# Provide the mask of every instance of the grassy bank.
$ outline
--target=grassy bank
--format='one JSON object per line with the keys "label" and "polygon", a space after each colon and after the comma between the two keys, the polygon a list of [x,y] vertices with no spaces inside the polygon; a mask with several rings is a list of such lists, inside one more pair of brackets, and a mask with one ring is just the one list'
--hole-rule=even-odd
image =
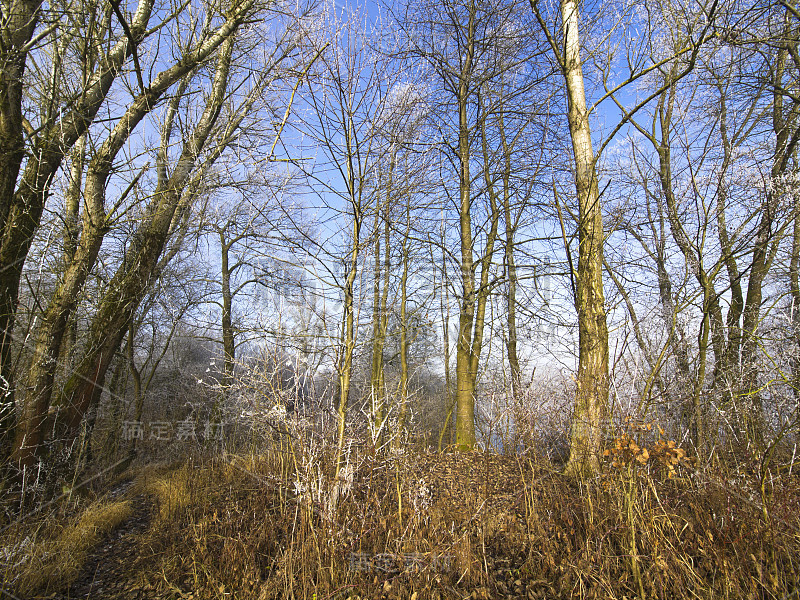
{"label": "grassy bank", "polygon": [[[674,444],[658,437],[621,436],[610,444],[600,476],[582,482],[564,477],[555,464],[534,455],[504,456],[493,453],[431,453],[415,450],[374,452],[368,446],[350,447],[338,480],[334,480],[333,450],[285,436],[256,451],[190,458],[176,465],[141,467],[127,497],[145,499],[153,517],[130,553],[136,560],[120,565],[148,598],[257,599],[295,599],[580,598],[627,599],[798,598],[800,569],[800,483],[796,470],[747,468],[699,467]],[[5,589],[24,599],[68,588],[97,544],[130,514],[130,500],[105,500],[74,505],[72,512],[21,522],[2,533]]]}
{"label": "grassy bank", "polygon": [[566,479],[548,464],[531,459],[484,454],[442,454],[404,453],[381,457],[353,454],[339,481],[329,480],[330,466],[321,456],[312,461],[276,451],[260,455],[232,456],[202,464],[185,465],[156,486],[183,500],[151,533],[153,556],[149,569],[160,574],[162,597],[233,598],[630,598],[797,598],[800,548],[797,477],[771,481],[765,507],[754,483],[733,485],[708,472],[698,474],[687,462],[667,469],[668,461],[641,460],[642,452],[626,449],[633,461],[611,454],[602,477],[582,482]]}

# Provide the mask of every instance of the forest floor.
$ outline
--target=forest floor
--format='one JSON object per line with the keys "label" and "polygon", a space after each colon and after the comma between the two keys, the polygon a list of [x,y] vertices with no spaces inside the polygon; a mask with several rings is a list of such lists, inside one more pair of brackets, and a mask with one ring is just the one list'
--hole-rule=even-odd
{"label": "forest floor", "polygon": [[[345,599],[511,598],[529,600],[544,598],[746,598],[797,599],[800,592],[800,479],[796,474],[773,477],[767,494],[742,478],[736,481],[693,470],[689,463],[626,460],[642,452],[612,453],[603,474],[587,482],[568,479],[546,461],[487,453],[440,454],[423,452],[376,454],[353,452],[337,480],[326,471],[326,457],[298,456],[288,445],[265,453],[189,459],[179,464],[138,467],[134,480],[118,483],[100,500],[107,506],[125,505],[127,510],[88,547],[79,567],[52,570],[55,575],[34,580],[6,569],[3,597],[25,600],[119,599]],[[48,554],[16,566],[49,569]]]}
{"label": "forest floor", "polygon": [[143,557],[142,538],[149,528],[155,505],[154,501],[144,494],[129,493],[134,481],[130,480],[116,487],[114,496],[124,497],[129,496],[132,506],[132,513],[114,529],[91,551],[74,582],[64,591],[42,596],[34,596],[38,600],[42,598],[51,598],[55,600],[96,599],[107,598],[121,600],[136,600],[150,597],[146,579],[139,574],[139,564]]}

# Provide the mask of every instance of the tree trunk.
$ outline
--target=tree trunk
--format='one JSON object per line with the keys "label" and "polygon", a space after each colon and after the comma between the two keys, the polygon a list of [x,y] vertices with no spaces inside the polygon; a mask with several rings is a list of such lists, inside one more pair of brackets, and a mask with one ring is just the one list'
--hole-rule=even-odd
{"label": "tree trunk", "polygon": [[[759,344],[758,330],[763,300],[763,283],[771,267],[786,226],[776,227],[777,212],[782,194],[783,178],[788,169],[790,158],[794,155],[800,135],[800,102],[794,100],[786,115],[784,108],[784,80],[789,52],[785,47],[777,50],[776,63],[772,72],[774,78],[773,85],[772,123],[775,141],[771,170],[772,189],[767,191],[760,213],[761,218],[757,227],[743,316],[743,340],[742,353],[743,379],[740,392],[745,397],[745,430],[749,440],[755,443],[757,447],[763,447],[764,425],[764,415],[758,380],[759,372],[758,364]],[[786,18],[785,39],[790,40],[792,35],[791,16],[787,7]],[[796,89],[796,85],[788,84]]]}
{"label": "tree trunk", "polygon": [[[26,65],[28,53],[25,49],[37,26],[42,2],[18,0],[4,4],[4,23],[0,33],[0,91],[0,187],[0,234],[5,238],[8,233],[7,225],[15,207],[14,194],[25,151],[22,104]],[[21,270],[13,261],[17,258],[0,237],[0,464],[4,464],[11,448],[15,424],[14,389],[11,359],[12,337]]]}
{"label": "tree trunk", "polygon": [[[20,468],[31,468],[40,452],[46,435],[44,428],[50,405],[53,382],[58,370],[58,359],[61,354],[62,344],[82,289],[95,263],[105,235],[109,229],[105,211],[105,198],[107,181],[114,158],[137,123],[147,112],[120,121],[125,127],[118,127],[99,149],[88,170],[84,195],[85,204],[81,236],[72,258],[48,304],[34,335],[33,353],[27,376],[27,380],[14,449],[15,460]],[[138,175],[123,195],[138,182]]]}
{"label": "tree trunk", "polygon": [[[373,281],[372,348],[370,386],[372,428],[375,432],[379,432],[383,421],[383,340],[381,334],[381,324],[382,320],[381,309],[381,246],[382,237],[379,232],[380,222],[380,200],[377,200],[375,210],[375,230],[374,253]],[[379,192],[376,196],[380,198]]]}
{"label": "tree trunk", "polygon": [[223,375],[222,384],[224,390],[232,384],[235,361],[235,342],[232,321],[232,295],[230,282],[231,274],[229,259],[230,244],[226,239],[224,231],[220,230],[219,234],[221,249],[221,285],[223,305],[221,322],[222,328],[223,354]]}
{"label": "tree trunk", "polygon": [[123,36],[110,50],[96,70],[87,78],[81,94],[70,111],[53,111],[42,127],[42,132],[33,138],[33,147],[28,150],[28,160],[20,177],[21,160],[23,155],[21,98],[27,52],[23,49],[32,34],[37,22],[41,2],[19,1],[11,3],[7,24],[0,33],[4,43],[3,67],[0,71],[0,89],[4,90],[0,103],[0,188],[0,375],[8,389],[0,407],[0,438],[6,439],[1,454],[7,454],[14,400],[10,359],[10,345],[23,266],[40,220],[53,178],[67,154],[93,121],[126,59],[132,54],[133,46],[146,32],[153,4],[152,0],[141,0],[130,23],[130,36]]}
{"label": "tree trunk", "polygon": [[[65,200],[64,253],[64,272],[75,259],[80,233],[80,211],[86,155],[86,133],[79,138],[73,149],[69,182]],[[58,362],[62,365],[63,372],[67,377],[71,371],[73,354],[77,343],[77,318],[73,310],[68,322]]]}
{"label": "tree trunk", "polygon": [[403,439],[407,421],[409,380],[408,352],[409,348],[407,302],[408,298],[407,287],[410,257],[408,248],[411,223],[410,206],[406,202],[406,230],[401,243],[401,252],[402,268],[400,284],[400,343],[399,347],[400,359],[400,381],[399,390],[400,394],[397,423],[395,438],[395,445],[399,447]]}
{"label": "tree trunk", "polygon": [[[380,445],[387,415],[384,364],[384,353],[386,334],[388,327],[388,293],[389,289],[391,252],[390,245],[390,211],[395,159],[394,150],[390,158],[389,171],[382,211],[379,192],[376,203],[375,224],[375,242],[373,304],[373,333],[371,385],[373,428],[379,434],[376,443]],[[383,240],[383,254],[381,250],[381,220],[383,226],[382,230]]]}
{"label": "tree trunk", "polygon": [[677,87],[674,81],[662,95],[659,101],[658,112],[661,139],[651,138],[659,159],[659,178],[661,189],[665,201],[667,218],[674,239],[685,259],[690,271],[698,282],[703,293],[702,315],[703,321],[699,335],[699,354],[697,371],[691,397],[687,402],[687,408],[691,414],[687,420],[691,425],[692,435],[696,451],[702,454],[706,443],[703,424],[704,420],[704,405],[702,401],[708,358],[708,342],[710,338],[715,357],[714,374],[714,387],[722,387],[727,375],[724,368],[725,340],[724,323],[718,295],[715,289],[714,280],[717,270],[707,271],[703,261],[703,249],[693,246],[681,220],[673,187],[671,152],[672,113]]}
{"label": "tree trunk", "polygon": [[348,194],[351,208],[353,212],[352,221],[350,257],[343,290],[344,295],[341,340],[337,370],[339,379],[338,404],[336,408],[337,422],[337,451],[334,477],[338,478],[342,465],[346,424],[355,345],[354,304],[354,284],[358,273],[363,215],[361,197],[363,181],[357,181],[357,176],[352,167],[356,150],[352,120],[348,120],[345,129],[348,167],[347,178]]}
{"label": "tree trunk", "polygon": [[562,0],[561,9],[564,32],[564,51],[562,69],[566,84],[568,103],[568,118],[575,163],[575,177],[578,202],[578,229],[579,251],[575,293],[575,304],[578,315],[579,349],[576,402],[572,423],[570,454],[567,470],[570,474],[580,476],[596,473],[599,468],[601,445],[601,423],[607,412],[609,383],[608,378],[609,349],[602,276],[604,235],[601,208],[588,113],[586,105],[578,32],[578,8],[576,0]]}
{"label": "tree trunk", "polygon": [[[214,78],[206,106],[192,134],[185,142],[181,154],[169,178],[161,178],[146,219],[135,232],[126,259],[111,279],[107,291],[100,300],[97,311],[90,328],[87,348],[74,374],[65,384],[60,403],[66,415],[62,420],[60,433],[67,441],[73,438],[89,408],[99,401],[108,367],[128,330],[131,319],[158,271],[160,257],[168,239],[196,194],[199,182],[190,183],[199,153],[203,149],[216,122],[225,97],[233,47],[233,26],[219,48]],[[167,139],[162,150],[160,173],[165,173]],[[237,12],[233,22],[237,24],[246,12]]]}
{"label": "tree trunk", "polygon": [[460,264],[462,291],[459,315],[459,332],[456,347],[456,447],[460,450],[472,450],[475,444],[474,404],[476,382],[471,373],[472,344],[475,304],[475,279],[471,217],[471,193],[469,119],[468,113],[469,91],[469,79],[471,72],[475,41],[475,12],[470,11],[465,44],[466,55],[460,79],[457,97],[458,107],[459,131],[458,151],[460,164],[459,181],[459,215],[461,259]]}
{"label": "tree trunk", "polygon": [[357,274],[359,254],[359,244],[362,214],[355,204],[352,234],[353,235],[349,268],[344,287],[344,304],[342,342],[337,370],[339,378],[338,403],[336,407],[337,423],[337,446],[336,467],[334,477],[338,478],[342,465],[346,424],[355,340],[354,313],[354,284]]}
{"label": "tree trunk", "polygon": [[795,420],[800,431],[800,198],[796,197],[794,203],[794,222],[791,253],[789,269],[789,281],[791,300],[791,311],[794,339],[797,346],[791,358],[792,374],[792,385],[795,403]]}
{"label": "tree trunk", "polygon": [[[97,151],[88,168],[83,196],[85,203],[82,232],[71,262],[65,271],[36,331],[33,355],[28,373],[26,391],[14,448],[15,458],[20,467],[32,467],[41,449],[45,434],[43,430],[52,394],[52,387],[62,343],[71,316],[87,278],[95,263],[105,235],[110,228],[105,210],[106,190],[115,158],[137,126],[152,109],[167,90],[191,69],[192,63],[176,64],[162,72],[154,79],[154,83],[136,97]],[[141,171],[123,192],[121,200],[135,187],[142,173]]]}
{"label": "tree trunk", "polygon": [[[722,84],[718,84],[720,99],[720,135],[722,140],[723,158],[718,176],[717,194],[718,194],[716,211],[718,235],[720,241],[721,259],[725,265],[730,287],[730,302],[726,318],[727,335],[728,339],[723,357],[715,357],[719,365],[717,369],[722,375],[721,380],[733,382],[739,379],[741,353],[743,336],[741,326],[741,319],[744,308],[744,299],[741,282],[742,275],[739,271],[734,248],[727,227],[726,211],[728,200],[727,186],[724,181],[733,156],[733,147],[728,134],[728,115],[725,91]],[[733,400],[735,395],[734,386],[732,385],[725,390],[728,402]]]}
{"label": "tree trunk", "polygon": [[445,392],[446,414],[441,427],[438,442],[438,450],[442,452],[445,436],[447,436],[448,446],[453,443],[453,412],[455,408],[456,398],[452,391],[452,380],[450,364],[451,360],[449,330],[450,321],[447,266],[447,250],[442,244],[442,278],[440,288],[440,312],[442,319],[442,337],[445,383]]}
{"label": "tree trunk", "polygon": [[517,285],[517,271],[515,257],[515,235],[518,224],[512,219],[511,202],[511,182],[512,164],[511,149],[506,138],[504,116],[502,112],[499,116],[499,128],[503,151],[503,202],[505,225],[505,247],[504,260],[506,269],[507,287],[506,303],[507,307],[507,325],[508,335],[506,343],[507,358],[511,374],[511,388],[514,405],[519,406],[521,402],[521,373],[517,345],[516,299]]}

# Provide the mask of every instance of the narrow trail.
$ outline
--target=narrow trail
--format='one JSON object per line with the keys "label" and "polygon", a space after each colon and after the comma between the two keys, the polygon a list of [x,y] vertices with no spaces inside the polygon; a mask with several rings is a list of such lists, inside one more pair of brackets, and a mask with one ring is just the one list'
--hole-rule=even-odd
{"label": "narrow trail", "polygon": [[[152,598],[152,591],[142,587],[143,583],[138,576],[136,566],[141,561],[140,542],[139,537],[146,532],[151,520],[153,508],[153,500],[142,494],[131,497],[133,512],[128,518],[110,533],[92,552],[84,565],[82,572],[67,591],[37,598],[60,600],[90,599],[99,600],[135,600]],[[133,482],[127,480],[110,493],[110,498],[123,498],[131,489]]]}

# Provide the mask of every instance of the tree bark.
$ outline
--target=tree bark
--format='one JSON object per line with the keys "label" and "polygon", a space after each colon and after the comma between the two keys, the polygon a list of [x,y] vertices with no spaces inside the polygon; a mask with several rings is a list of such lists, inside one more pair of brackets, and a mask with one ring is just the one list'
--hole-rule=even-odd
{"label": "tree bark", "polygon": [[[0,232],[5,236],[6,228],[12,211],[15,207],[14,198],[15,188],[25,153],[25,145],[23,135],[23,110],[22,105],[26,65],[28,56],[27,45],[31,39],[38,23],[42,1],[16,0],[5,4],[4,24],[0,32],[0,128]],[[14,392],[13,375],[11,363],[12,333],[18,294],[20,269],[16,268],[10,251],[3,252],[2,237],[0,240],[0,464],[4,464],[10,450],[15,426]]]}
{"label": "tree bark", "polygon": [[[89,408],[99,401],[106,373],[113,357],[128,330],[131,319],[158,271],[160,257],[170,235],[181,221],[193,198],[197,195],[199,183],[195,170],[199,153],[204,147],[218,118],[226,93],[234,40],[233,35],[252,4],[241,5],[227,24],[228,33],[219,48],[214,78],[205,108],[192,134],[184,143],[181,155],[168,178],[161,178],[152,202],[147,211],[145,220],[134,234],[126,259],[112,278],[107,291],[101,299],[90,328],[87,349],[74,374],[65,384],[60,403],[65,413],[59,433],[67,440],[73,438]],[[166,146],[161,157],[160,174],[166,173]],[[227,142],[223,140],[217,150],[216,157]]]}
{"label": "tree bark", "polygon": [[355,344],[354,309],[354,284],[358,271],[360,236],[362,217],[360,207],[354,202],[353,206],[352,241],[348,271],[344,285],[344,291],[342,334],[342,342],[337,368],[339,380],[339,388],[338,403],[336,407],[337,425],[337,447],[336,468],[334,477],[338,478],[342,465],[344,449],[345,432]]}
{"label": "tree bark", "polygon": [[395,444],[398,448],[402,442],[407,424],[409,385],[409,376],[408,353],[410,343],[408,337],[408,315],[407,311],[408,297],[407,287],[410,263],[409,240],[411,224],[410,206],[406,202],[406,229],[401,244],[401,251],[402,269],[400,283],[400,338],[399,342],[400,364],[400,376],[399,393],[400,393]]}
{"label": "tree bark", "polygon": [[504,116],[502,106],[499,118],[499,130],[503,153],[502,181],[503,185],[503,204],[505,224],[505,242],[504,261],[506,270],[507,286],[506,302],[507,308],[507,331],[506,352],[511,374],[511,385],[512,397],[516,407],[521,401],[521,371],[517,346],[517,321],[516,317],[517,291],[518,280],[515,253],[515,236],[517,228],[517,224],[512,215],[511,204],[512,191],[511,186],[512,165],[511,146],[506,137]]}
{"label": "tree bark", "polygon": [[232,320],[232,310],[231,271],[229,260],[229,252],[232,244],[226,239],[224,231],[220,229],[219,233],[221,252],[221,279],[222,305],[222,314],[221,318],[223,349],[223,377],[222,384],[224,390],[232,384],[235,361],[235,341]]}
{"label": "tree bark", "polygon": [[[794,99],[787,111],[784,107],[784,81],[789,53],[785,46],[777,50],[775,65],[771,70],[773,78],[772,126],[776,141],[771,166],[771,188],[767,190],[760,213],[761,217],[757,228],[742,320],[743,339],[742,346],[743,379],[740,392],[745,398],[745,419],[744,428],[749,440],[755,443],[758,448],[763,447],[764,425],[763,407],[758,379],[759,373],[758,363],[759,345],[758,329],[760,322],[763,299],[763,284],[777,253],[779,244],[788,225],[780,226],[776,223],[779,204],[782,194],[783,178],[789,167],[790,158],[794,155],[800,136],[800,101]],[[797,44],[792,40],[791,14],[786,9],[785,44]]]}
{"label": "tree bark", "polygon": [[[392,151],[386,188],[382,203],[380,202],[381,194],[377,194],[375,221],[375,251],[373,299],[373,332],[371,385],[373,428],[379,434],[376,442],[380,444],[387,414],[384,365],[384,352],[388,321],[388,294],[389,290],[391,253],[390,244],[390,211],[395,165],[395,153]],[[383,238],[381,245],[381,233]]]}
{"label": "tree bark", "polygon": [[[217,35],[216,43],[206,44],[187,53],[184,59],[158,74],[149,87],[137,96],[93,157],[88,168],[84,192],[85,206],[81,236],[72,259],[51,298],[35,335],[34,351],[28,373],[24,400],[14,448],[15,459],[20,467],[32,467],[43,446],[46,434],[44,428],[52,394],[52,388],[62,343],[71,316],[85,282],[95,263],[106,233],[110,230],[105,209],[106,189],[115,158],[138,125],[173,84],[182,78],[197,64],[217,48],[226,38]],[[140,176],[141,172],[123,193],[123,197],[135,186]]]}
{"label": "tree bark", "polygon": [[146,31],[154,0],[141,0],[130,24],[130,37],[124,36],[112,47],[88,79],[78,99],[64,116],[53,121],[62,111],[50,111],[51,115],[42,126],[42,133],[34,136],[24,171],[20,175],[21,161],[23,155],[21,97],[27,53],[26,45],[34,30],[42,2],[13,1],[9,18],[9,26],[1,32],[9,55],[3,58],[4,69],[0,69],[0,78],[5,77],[0,89],[6,90],[0,101],[0,217],[0,373],[9,391],[4,398],[5,403],[0,409],[0,438],[4,437],[7,445],[11,438],[9,426],[9,406],[13,412],[13,389],[10,359],[10,345],[23,266],[42,215],[51,182],[66,155],[94,120],[122,66]]}
{"label": "tree bark", "polygon": [[568,103],[568,119],[575,163],[575,178],[578,201],[578,230],[579,252],[575,291],[575,304],[578,315],[579,348],[576,402],[572,423],[570,451],[567,473],[580,476],[596,473],[599,469],[601,445],[601,423],[607,412],[609,383],[608,378],[608,335],[602,277],[604,237],[602,215],[588,113],[586,105],[578,28],[578,6],[574,0],[561,0],[561,10],[564,33],[564,45],[562,71],[565,79]]}
{"label": "tree bark", "polygon": [[358,144],[354,134],[354,124],[350,113],[345,119],[345,130],[347,171],[346,176],[347,194],[352,212],[352,222],[348,269],[343,288],[343,308],[341,340],[337,365],[337,371],[339,380],[338,403],[336,407],[337,427],[337,451],[334,477],[338,478],[343,462],[345,435],[355,345],[354,302],[354,286],[358,271],[361,242],[361,230],[363,222],[362,195],[364,181],[357,174],[353,163],[360,158]]}
{"label": "tree bark", "polygon": [[475,400],[475,382],[471,372],[472,339],[474,322],[475,300],[475,279],[471,217],[471,199],[470,150],[468,105],[469,99],[469,84],[475,48],[475,11],[470,11],[468,24],[466,32],[465,57],[460,77],[457,98],[459,126],[458,155],[460,164],[459,179],[459,214],[461,258],[460,267],[462,290],[459,315],[459,330],[456,348],[456,447],[460,450],[471,450],[475,444],[474,406]]}

